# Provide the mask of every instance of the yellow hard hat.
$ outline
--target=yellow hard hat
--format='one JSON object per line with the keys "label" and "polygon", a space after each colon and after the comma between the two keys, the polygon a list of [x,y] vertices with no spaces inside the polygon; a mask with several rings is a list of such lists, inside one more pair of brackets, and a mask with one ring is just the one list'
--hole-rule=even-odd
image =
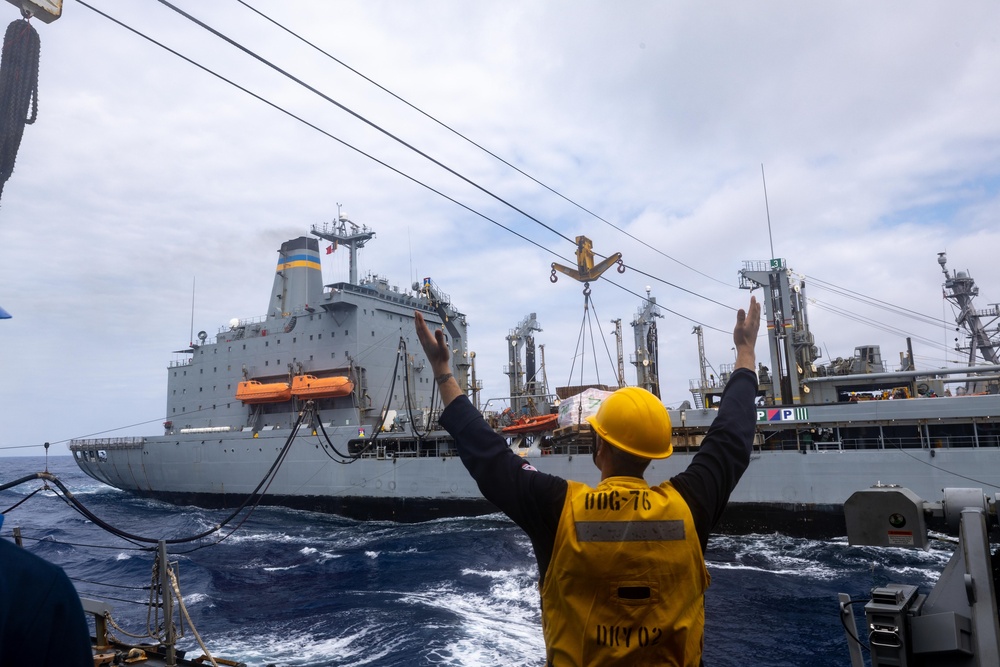
{"label": "yellow hard hat", "polygon": [[615,391],[602,402],[596,414],[586,418],[596,432],[603,440],[624,451],[643,458],[654,459],[666,458],[672,454],[671,436],[672,432],[670,417],[663,403],[652,392],[636,387],[625,387]]}

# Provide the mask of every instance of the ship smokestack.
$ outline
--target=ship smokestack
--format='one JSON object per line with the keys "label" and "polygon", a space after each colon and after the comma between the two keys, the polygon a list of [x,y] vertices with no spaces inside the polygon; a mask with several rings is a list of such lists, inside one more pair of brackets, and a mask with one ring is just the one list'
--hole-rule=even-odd
{"label": "ship smokestack", "polygon": [[300,237],[281,244],[271,298],[267,311],[269,319],[284,319],[307,312],[319,304],[322,294],[322,275],[318,244],[316,238]]}

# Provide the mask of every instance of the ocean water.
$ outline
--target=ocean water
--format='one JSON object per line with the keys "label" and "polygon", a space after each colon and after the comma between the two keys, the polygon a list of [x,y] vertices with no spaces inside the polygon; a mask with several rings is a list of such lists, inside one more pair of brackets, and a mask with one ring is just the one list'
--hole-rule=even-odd
{"label": "ocean water", "polygon": [[[172,560],[179,562],[180,588],[193,622],[214,655],[262,666],[417,665],[491,666],[544,665],[536,566],[528,539],[504,515],[442,520],[418,524],[364,523],[316,513],[260,507],[230,536],[215,544],[228,528],[202,543],[171,546]],[[936,540],[929,552],[848,546],[845,538],[819,541],[774,534],[712,537],[706,557],[713,582],[707,596],[705,665],[838,667],[850,665],[846,640],[837,611],[837,592],[867,599],[872,587],[892,582],[931,588],[955,546]],[[128,632],[142,633],[146,626],[148,592],[153,555],[103,531],[50,491],[41,491],[7,513],[0,537],[10,540],[13,526],[20,527],[27,548],[64,568],[84,596],[102,599],[113,607],[113,619]],[[133,534],[169,539],[197,533],[217,524],[227,513],[140,499],[98,483],[80,472],[70,457],[48,458],[48,468],[98,517]],[[44,469],[43,457],[0,458],[0,484]],[[0,493],[0,511],[5,511],[43,485],[37,480]],[[191,632],[178,645],[200,655]]]}

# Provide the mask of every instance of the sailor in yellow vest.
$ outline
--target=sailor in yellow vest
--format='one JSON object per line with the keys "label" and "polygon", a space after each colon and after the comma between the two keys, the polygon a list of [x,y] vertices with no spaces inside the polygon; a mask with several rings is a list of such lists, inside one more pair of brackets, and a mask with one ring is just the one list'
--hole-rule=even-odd
{"label": "sailor in yellow vest", "polygon": [[593,458],[602,475],[597,488],[540,472],[508,448],[505,441],[488,426],[450,374],[449,349],[442,330],[431,332],[419,312],[415,313],[416,331],[440,387],[444,410],[439,422],[454,437],[462,460],[484,495],[529,534],[538,562],[547,666],[606,665],[671,665],[696,667],[701,661],[704,633],[704,594],[710,582],[703,555],[708,537],[721,516],[730,495],[748,465],[755,426],[756,368],[754,347],[760,322],[760,306],[752,296],[748,310],[739,309],[733,335],[737,353],[735,368],[725,387],[718,415],[686,470],[657,486],[650,487],[643,477],[649,462],[672,454],[670,417],[660,400],[645,390],[632,387],[620,389],[604,400],[596,415],[588,419],[597,435]]}

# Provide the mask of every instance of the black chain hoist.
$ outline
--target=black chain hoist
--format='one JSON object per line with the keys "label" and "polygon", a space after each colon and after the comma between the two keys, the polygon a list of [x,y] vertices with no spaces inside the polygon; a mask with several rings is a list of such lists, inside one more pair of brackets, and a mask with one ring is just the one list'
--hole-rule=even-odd
{"label": "black chain hoist", "polygon": [[[0,61],[0,197],[5,184],[12,174],[25,125],[34,123],[37,116],[37,100],[40,42],[38,34],[26,19],[11,22],[5,33]],[[29,105],[32,111],[28,117]]]}

